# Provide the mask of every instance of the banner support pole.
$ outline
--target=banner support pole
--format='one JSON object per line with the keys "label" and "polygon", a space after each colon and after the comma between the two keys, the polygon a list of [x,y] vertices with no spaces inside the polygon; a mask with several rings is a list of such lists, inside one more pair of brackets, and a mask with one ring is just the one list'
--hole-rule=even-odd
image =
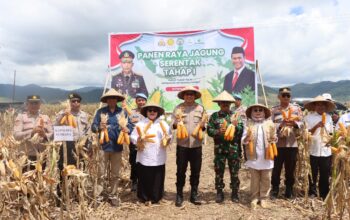
{"label": "banner support pole", "polygon": [[265,91],[264,86],[264,85],[263,81],[262,76],[259,69],[258,60],[256,60],[256,70],[258,74],[260,79],[260,83],[262,88],[263,95],[265,103],[265,106],[268,107],[268,105]]}

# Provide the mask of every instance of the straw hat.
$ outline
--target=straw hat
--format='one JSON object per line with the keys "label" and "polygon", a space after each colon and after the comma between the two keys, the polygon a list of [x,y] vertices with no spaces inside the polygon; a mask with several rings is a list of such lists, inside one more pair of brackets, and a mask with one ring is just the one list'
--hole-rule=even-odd
{"label": "straw hat", "polygon": [[265,106],[261,104],[254,104],[250,106],[246,109],[246,116],[249,118],[251,118],[252,109],[255,107],[260,107],[264,109],[265,115],[265,119],[269,118],[271,115],[271,111]]}
{"label": "straw hat", "polygon": [[227,102],[234,103],[236,101],[232,95],[230,94],[225,90],[216,97],[211,101],[218,103],[219,102]]}
{"label": "straw hat", "polygon": [[163,115],[165,110],[162,107],[157,104],[153,103],[148,103],[142,107],[141,110],[141,114],[146,117],[147,117],[147,112],[148,108],[153,107],[151,108],[156,108],[158,109],[158,113],[157,117],[161,116],[162,115]]}
{"label": "straw hat", "polygon": [[196,88],[192,86],[187,86],[185,87],[177,94],[178,98],[183,99],[184,99],[184,96],[186,92],[194,92],[195,94],[195,99],[197,99],[201,97],[201,93]]}
{"label": "straw hat", "polygon": [[102,97],[100,99],[101,102],[105,103],[107,102],[107,98],[112,97],[117,98],[118,103],[119,101],[123,101],[125,98],[125,97],[114,89],[113,88],[109,90],[109,91],[102,95]]}
{"label": "straw hat", "polygon": [[315,111],[315,104],[318,102],[322,102],[326,104],[326,112],[330,112],[334,110],[336,106],[335,105],[332,101],[325,99],[326,98],[322,96],[318,96],[316,97],[312,100],[308,102],[304,105],[307,110],[311,111]]}

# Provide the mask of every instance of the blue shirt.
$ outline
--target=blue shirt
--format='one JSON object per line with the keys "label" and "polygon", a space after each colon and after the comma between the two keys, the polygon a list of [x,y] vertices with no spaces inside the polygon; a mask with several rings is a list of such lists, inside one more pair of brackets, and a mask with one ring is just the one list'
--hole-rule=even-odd
{"label": "blue shirt", "polygon": [[119,115],[123,114],[124,113],[128,121],[127,127],[129,130],[129,135],[132,131],[134,126],[131,122],[130,118],[128,116],[127,118],[127,113],[122,110],[123,109],[117,106],[114,112],[112,113],[109,109],[107,105],[106,107],[100,108],[97,112],[93,121],[92,128],[92,132],[96,132],[100,131],[99,126],[100,126],[101,118],[101,114],[106,114],[108,115],[107,128],[110,141],[109,142],[102,145],[102,149],[107,152],[121,152],[123,149],[123,145],[121,145],[117,144],[117,140],[119,135],[121,131],[121,127],[119,126],[118,119]]}

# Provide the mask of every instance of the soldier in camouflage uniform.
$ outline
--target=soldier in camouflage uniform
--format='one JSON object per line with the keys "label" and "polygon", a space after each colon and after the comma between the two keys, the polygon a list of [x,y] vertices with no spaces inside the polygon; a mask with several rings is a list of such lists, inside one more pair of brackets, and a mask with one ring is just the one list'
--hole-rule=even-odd
{"label": "soldier in camouflage uniform", "polygon": [[[210,118],[207,127],[209,136],[213,137],[214,141],[214,152],[215,156],[214,158],[215,180],[215,187],[217,191],[216,202],[220,203],[224,201],[224,196],[223,189],[225,186],[223,179],[225,169],[226,159],[228,162],[229,170],[230,172],[231,182],[230,186],[232,190],[231,199],[234,202],[239,202],[238,191],[240,182],[238,176],[238,172],[240,168],[241,150],[240,141],[242,136],[243,130],[243,124],[240,117],[235,118],[233,113],[230,109],[230,105],[235,102],[235,99],[228,93],[224,91],[212,101],[217,102],[220,107],[220,111],[213,113]],[[226,127],[221,126],[226,119],[227,125],[232,123],[235,127],[234,138],[230,141],[224,139],[224,135],[226,131]]]}

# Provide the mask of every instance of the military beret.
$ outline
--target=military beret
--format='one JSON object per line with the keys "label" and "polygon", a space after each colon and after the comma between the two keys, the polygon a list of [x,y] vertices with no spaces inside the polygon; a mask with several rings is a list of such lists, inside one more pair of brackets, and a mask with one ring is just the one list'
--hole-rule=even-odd
{"label": "military beret", "polygon": [[135,97],[136,98],[142,98],[146,100],[147,100],[147,96],[143,93],[137,93]]}
{"label": "military beret", "polygon": [[119,55],[119,59],[125,58],[129,58],[134,59],[135,55],[134,57],[134,53],[130,52],[132,51],[126,50],[124,51]]}
{"label": "military beret", "polygon": [[79,99],[81,102],[82,98],[79,94],[75,93],[71,93],[68,95],[68,99],[70,100],[75,99]]}
{"label": "military beret", "polygon": [[241,47],[234,47],[232,50],[231,54],[233,54],[242,53],[243,55],[244,56],[245,56],[245,52],[243,48]]}
{"label": "military beret", "polygon": [[283,87],[279,89],[279,94],[287,93],[291,93],[291,89],[288,87]]}
{"label": "military beret", "polygon": [[27,96],[27,101],[30,102],[37,102],[41,101],[40,96],[36,95],[29,95],[31,96]]}

